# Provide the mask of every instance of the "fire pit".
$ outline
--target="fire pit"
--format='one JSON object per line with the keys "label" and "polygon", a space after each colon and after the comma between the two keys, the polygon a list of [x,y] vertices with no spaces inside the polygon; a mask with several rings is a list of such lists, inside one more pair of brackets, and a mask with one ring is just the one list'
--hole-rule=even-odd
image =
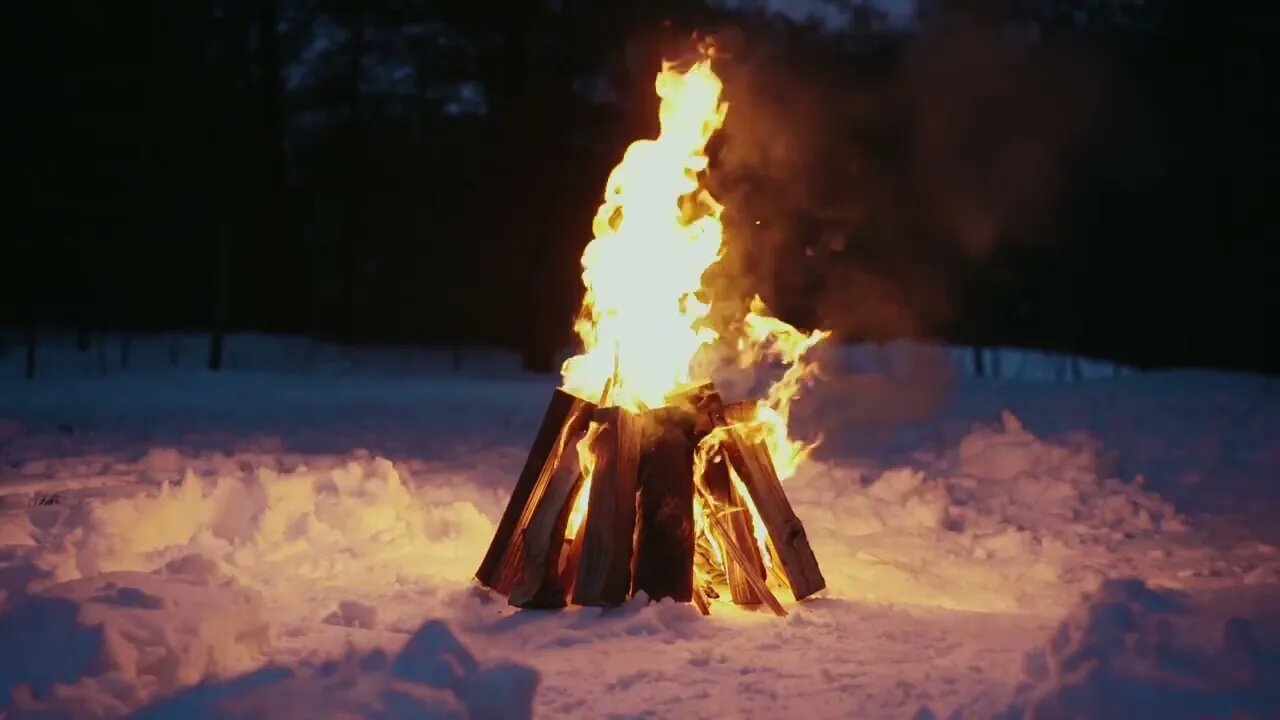
{"label": "fire pit", "polygon": [[[586,295],[576,328],[585,350],[564,363],[562,387],[554,392],[526,462],[476,578],[520,607],[615,606],[637,593],[695,603],[704,614],[725,589],[734,604],[763,604],[779,615],[787,614],[773,590],[784,587],[798,601],[826,587],[803,527],[786,498],[781,482],[813,447],[788,438],[787,421],[791,401],[816,367],[803,356],[828,333],[804,333],[769,315],[759,298],[726,329],[713,329],[701,277],[723,254],[722,208],[700,183],[708,162],[704,147],[726,117],[719,79],[712,69],[713,47],[701,42],[692,57],[681,63],[666,63],[656,80],[661,128],[658,138],[633,143],[611,175],[582,262]],[[761,400],[726,404],[711,382],[710,348],[729,345],[743,367],[768,359],[786,369]]]}

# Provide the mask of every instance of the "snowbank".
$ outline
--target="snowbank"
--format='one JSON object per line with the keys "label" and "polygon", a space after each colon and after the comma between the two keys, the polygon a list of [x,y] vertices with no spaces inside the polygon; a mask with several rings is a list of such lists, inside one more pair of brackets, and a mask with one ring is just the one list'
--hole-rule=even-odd
{"label": "snowbank", "polygon": [[54,584],[9,604],[0,619],[0,695],[14,698],[17,710],[49,703],[81,717],[118,716],[154,695],[190,685],[209,677],[226,676],[258,666],[272,639],[261,596],[232,582],[210,583],[204,574],[178,566],[171,575],[108,572],[91,579]]}
{"label": "snowbank", "polygon": [[[753,609],[717,604],[707,619],[687,605],[636,602],[610,611],[517,612],[470,581],[522,462],[554,380],[387,372],[148,372],[0,383],[0,694],[0,710],[12,717],[118,717],[144,707],[148,717],[278,717],[286,704],[317,717],[522,717],[629,717],[992,718],[1004,713],[1082,715],[1086,696],[1144,711],[1124,693],[1154,686],[1124,658],[1099,671],[1061,670],[1099,652],[1078,599],[1116,577],[1138,576],[1162,589],[1270,592],[1280,575],[1280,555],[1265,504],[1280,452],[1274,431],[1278,411],[1260,379],[1190,374],[1126,377],[1078,383],[966,381],[946,348],[865,351],[800,401],[796,417],[828,440],[786,488],[827,576],[829,590],[779,619]],[[1175,645],[1207,692],[1189,696],[1188,707],[1222,708],[1232,687],[1253,708],[1274,709],[1260,685],[1231,683],[1209,671],[1241,653],[1224,646],[1222,628],[1173,618]],[[1207,522],[1204,510],[1228,485],[1239,493],[1230,534]],[[1229,647],[1251,647],[1252,669],[1268,679],[1274,656],[1236,622]],[[1071,641],[1043,645],[1066,615]],[[457,668],[443,684],[433,668]]]}
{"label": "snowbank", "polygon": [[[332,606],[332,611],[311,621],[347,627],[383,627],[378,613],[370,603],[343,599],[348,587],[375,589],[373,597],[390,595],[406,587],[456,588],[464,586],[493,531],[493,522],[446,483],[413,490],[389,461],[376,459],[314,470],[303,467],[284,473],[227,461],[222,474],[204,479],[188,469],[183,480],[136,494],[69,500],[51,506],[8,511],[3,524],[23,551],[25,573],[7,572],[5,612],[0,618],[0,663],[0,698],[22,685],[19,700],[49,698],[91,714],[117,715],[144,700],[212,678],[253,669],[266,661],[262,652],[278,640],[267,617],[279,617],[304,602],[313,614]],[[142,464],[152,472],[179,471],[189,461],[171,450],[150,452]]]}
{"label": "snowbank", "polygon": [[1027,653],[1025,672],[1026,681],[1003,719],[1074,718],[1141,720],[1176,720],[1198,718],[1242,718],[1254,720],[1280,717],[1280,654],[1261,645],[1253,622],[1235,616],[1221,621],[1190,603],[1184,595],[1150,589],[1139,580],[1111,580],[1067,617],[1045,646]]}
{"label": "snowbank", "polygon": [[1031,433],[1007,410],[998,425],[976,425],[956,446],[935,454],[918,453],[914,466],[890,468],[873,477],[852,472],[844,462],[813,462],[788,483],[788,492],[809,533],[833,593],[883,602],[916,603],[979,611],[1036,611],[1065,607],[1102,578],[1090,565],[1106,566],[1108,556],[1143,539],[1185,530],[1185,521],[1170,504],[1136,483],[1109,476],[1099,441],[1081,432],[1047,441]]}
{"label": "snowbank", "polygon": [[[391,720],[518,720],[530,718],[539,673],[526,666],[505,662],[482,664],[464,647],[442,621],[426,622],[394,657],[380,650],[290,667],[266,666],[230,679],[228,670],[249,668],[243,663],[229,663],[219,652],[258,634],[259,627],[210,627],[216,624],[192,614],[202,628],[217,630],[206,643],[192,645],[189,638],[178,638],[179,647],[135,646],[136,638],[121,636],[112,620],[96,625],[91,617],[95,599],[77,606],[72,600],[31,599],[19,609],[0,617],[0,627],[8,631],[10,623],[26,623],[27,628],[39,628],[50,620],[65,632],[54,638],[32,636],[30,647],[41,650],[20,667],[0,666],[5,686],[18,685],[7,718],[101,718],[121,716],[151,696],[168,695],[133,714],[133,718],[156,720],[192,720],[200,718],[331,718],[376,717]],[[234,603],[221,607],[207,601],[220,599],[215,591],[196,610],[227,616],[245,609]],[[207,658],[212,667],[192,668],[192,662]],[[162,606],[144,606],[137,609],[159,611]],[[126,631],[148,625],[140,620]]]}
{"label": "snowbank", "polygon": [[229,683],[200,685],[145,709],[135,716],[140,720],[170,720],[223,717],[250,718],[330,718],[375,717],[390,720],[527,720],[532,717],[532,704],[540,675],[530,667],[511,663],[481,664],[443,622],[433,621],[424,624],[394,657],[379,649],[366,653],[349,652],[345,657],[288,669],[269,667]]}
{"label": "snowbank", "polygon": [[[460,498],[467,490],[446,484],[409,488],[392,462],[379,458],[362,462],[352,461],[314,470],[303,466],[287,473],[226,460],[223,474],[204,478],[188,470],[180,482],[162,482],[156,490],[135,495],[94,499],[60,510],[65,516],[41,536],[44,548],[37,560],[58,580],[95,577],[117,571],[154,572],[175,563],[192,563],[259,588],[270,587],[282,573],[317,580],[393,585],[410,580],[451,579],[461,581],[471,573],[475,549],[487,543],[495,526],[473,503]],[[149,453],[147,466],[175,469],[184,461],[168,452]]]}

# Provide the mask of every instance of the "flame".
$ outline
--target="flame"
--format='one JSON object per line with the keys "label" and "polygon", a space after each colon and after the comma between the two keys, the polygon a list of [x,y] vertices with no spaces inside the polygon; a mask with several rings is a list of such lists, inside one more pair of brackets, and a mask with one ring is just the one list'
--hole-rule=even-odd
{"label": "flame", "polygon": [[608,178],[605,196],[593,223],[594,238],[586,247],[582,260],[586,296],[576,329],[585,351],[563,363],[564,389],[589,401],[599,396],[602,387],[613,378],[613,403],[632,411],[662,406],[670,392],[690,381],[690,366],[699,349],[717,339],[717,333],[701,324],[711,307],[698,296],[704,272],[722,256],[721,206],[699,184],[698,174],[707,168],[706,143],[723,122],[728,106],[720,100],[721,84],[706,57],[684,72],[667,63],[656,79],[661,133],[656,139],[633,142]]}
{"label": "flame", "polygon": [[[702,275],[723,256],[722,207],[701,184],[701,176],[708,167],[706,144],[723,123],[729,106],[721,99],[722,83],[712,69],[710,48],[702,47],[702,57],[689,67],[665,62],[654,84],[660,100],[658,137],[633,142],[608,178],[603,201],[593,221],[593,238],[581,256],[586,296],[575,328],[584,349],[562,365],[563,390],[601,406],[616,405],[632,413],[663,406],[676,391],[706,377],[695,377],[692,369],[701,351],[721,338],[706,322],[711,308],[702,288]],[[773,317],[757,296],[742,319],[736,357],[743,366],[776,361],[786,368],[748,418],[734,417],[733,429],[749,441],[765,442],[780,480],[791,476],[816,444],[792,440],[787,429],[791,404],[818,367],[804,356],[830,333],[823,331],[805,333]],[[719,513],[747,511],[753,515],[756,538],[766,563],[771,563],[765,526],[735,472],[731,474],[746,507],[722,507],[704,491],[696,494],[694,515],[699,534],[706,537],[715,560],[723,567],[725,555],[708,526]],[[575,538],[587,512],[595,459],[589,449],[600,428],[594,422],[577,446],[583,481],[570,511],[565,538]],[[701,486],[702,470],[724,436],[723,428],[706,435],[696,452],[695,481]]]}
{"label": "flame", "polygon": [[583,480],[579,488],[566,524],[565,538],[570,539],[575,538],[585,516],[589,500],[592,476],[596,461],[591,449],[592,444],[602,427],[599,423],[591,422],[588,430],[579,441],[576,446],[580,471],[583,476]]}
{"label": "flame", "polygon": [[756,296],[744,321],[746,333],[739,346],[741,363],[753,364],[773,357],[787,366],[785,372],[769,389],[765,398],[757,402],[754,417],[739,429],[749,438],[765,441],[780,481],[789,478],[820,442],[821,438],[808,443],[790,438],[788,432],[791,405],[805,383],[818,373],[818,365],[805,357],[809,350],[831,335],[829,331],[817,330],[805,333],[779,319],[769,316],[762,300]]}

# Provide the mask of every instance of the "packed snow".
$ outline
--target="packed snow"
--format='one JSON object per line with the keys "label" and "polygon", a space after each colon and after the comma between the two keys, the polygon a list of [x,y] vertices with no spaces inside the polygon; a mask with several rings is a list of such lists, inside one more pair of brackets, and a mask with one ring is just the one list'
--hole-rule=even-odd
{"label": "packed snow", "polygon": [[518,611],[473,581],[556,379],[520,374],[515,358],[493,351],[345,350],[301,340],[233,335],[225,373],[204,373],[200,338],[136,338],[129,345],[82,353],[51,340],[42,347],[36,380],[22,380],[22,351],[0,355],[0,718],[384,717],[469,718],[567,717],[1102,718],[1280,717],[1280,627],[1272,621],[1280,604],[1280,534],[1270,521],[1280,507],[1280,402],[1266,377],[1189,372],[1145,374],[1099,362],[1011,350],[987,350],[978,379],[972,351],[911,344],[830,348],[822,359],[825,375],[794,409],[797,430],[824,443],[785,486],[829,584],[818,597],[789,606],[786,619],[719,601],[704,618],[691,606],[637,598],[614,610]]}

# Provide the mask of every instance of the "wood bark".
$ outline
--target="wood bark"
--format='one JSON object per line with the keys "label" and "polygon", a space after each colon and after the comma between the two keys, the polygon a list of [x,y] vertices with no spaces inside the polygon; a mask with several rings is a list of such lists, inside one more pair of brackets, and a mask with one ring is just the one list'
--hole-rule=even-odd
{"label": "wood bark", "polygon": [[674,408],[665,408],[645,415],[645,419],[650,428],[651,444],[646,450],[641,465],[639,481],[639,515],[636,546],[635,576],[632,592],[642,590],[653,600],[669,597],[681,602],[690,602],[693,597],[694,526],[693,521],[693,466],[694,460],[693,415]]}
{"label": "wood bark", "polygon": [[801,600],[824,588],[825,582],[801,522],[794,512],[782,488],[764,441],[748,441],[739,430],[731,427],[724,445],[728,458],[759,513],[768,535],[774,561],[779,564],[796,600]]}
{"label": "wood bark", "polygon": [[590,448],[595,458],[586,515],[582,528],[582,548],[572,593],[573,603],[586,606],[616,606],[625,601],[631,585],[636,509],[636,488],[641,439],[641,429],[638,417],[618,407],[596,409],[595,420],[601,426]]}
{"label": "wood bark", "polygon": [[528,525],[551,480],[567,446],[586,429],[593,405],[557,388],[553,394],[526,461],[488,550],[476,574],[481,583],[503,594],[507,594],[523,569],[522,532]]}
{"label": "wood bark", "polygon": [[560,555],[569,551],[565,547],[564,537],[571,506],[582,483],[576,455],[569,446],[561,457],[556,470],[552,474],[527,526],[522,532],[519,544],[523,551],[519,577],[509,593],[509,604],[524,608],[560,608],[566,606],[567,580],[560,572]]}
{"label": "wood bark", "polygon": [[[731,509],[721,517],[731,537],[749,561],[749,565],[745,567],[723,552],[726,574],[732,600],[737,604],[757,604],[761,602],[746,574],[751,572],[762,581],[766,578],[765,569],[755,537],[752,518],[730,477],[728,462],[718,452],[716,457],[709,461],[704,471],[704,481],[708,491],[720,509]],[[723,538],[716,537],[722,548],[724,544]]]}

